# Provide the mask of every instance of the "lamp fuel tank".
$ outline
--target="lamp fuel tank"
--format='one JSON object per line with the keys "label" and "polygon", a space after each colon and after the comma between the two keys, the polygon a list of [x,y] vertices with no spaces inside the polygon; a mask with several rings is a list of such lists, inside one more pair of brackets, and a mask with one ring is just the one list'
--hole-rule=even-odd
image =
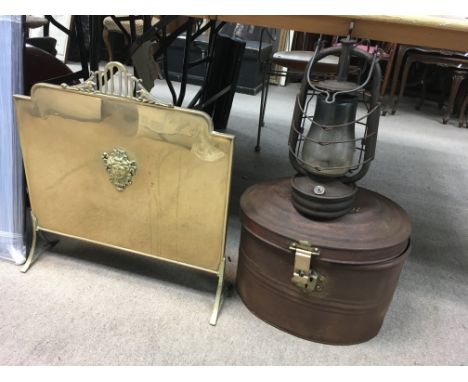
{"label": "lamp fuel tank", "polygon": [[403,264],[410,251],[411,224],[408,215],[399,205],[377,193],[359,187],[351,212],[335,220],[318,221],[307,218],[297,212],[291,201],[291,178],[252,186],[246,190],[241,199],[241,211],[242,226],[237,283],[237,288],[244,303],[259,318],[276,327],[297,336],[313,341],[332,344],[353,344],[366,341],[376,336],[380,329],[394,294]]}

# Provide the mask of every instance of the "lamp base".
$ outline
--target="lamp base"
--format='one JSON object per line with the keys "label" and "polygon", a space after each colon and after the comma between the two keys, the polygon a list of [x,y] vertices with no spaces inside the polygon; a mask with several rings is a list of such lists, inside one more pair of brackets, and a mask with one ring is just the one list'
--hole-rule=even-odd
{"label": "lamp base", "polygon": [[291,179],[292,197],[292,202],[297,211],[308,218],[319,220],[326,220],[335,219],[346,214],[352,209],[352,206],[357,190],[355,183],[345,184],[334,179],[328,180],[317,180],[306,176],[296,175]]}

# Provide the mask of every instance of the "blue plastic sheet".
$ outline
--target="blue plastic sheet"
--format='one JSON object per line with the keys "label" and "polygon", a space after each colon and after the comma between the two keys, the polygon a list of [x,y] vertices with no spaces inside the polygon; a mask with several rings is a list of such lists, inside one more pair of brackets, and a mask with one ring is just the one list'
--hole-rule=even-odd
{"label": "blue plastic sheet", "polygon": [[0,16],[0,259],[11,261],[21,265],[25,260],[24,227],[25,205],[23,172],[21,152],[16,127],[12,94],[22,94],[22,35],[21,16]]}

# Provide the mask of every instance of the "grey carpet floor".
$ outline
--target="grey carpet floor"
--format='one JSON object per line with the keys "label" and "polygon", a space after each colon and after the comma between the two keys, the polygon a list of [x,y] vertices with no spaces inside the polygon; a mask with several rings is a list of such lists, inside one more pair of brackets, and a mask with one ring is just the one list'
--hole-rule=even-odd
{"label": "grey carpet floor", "polygon": [[[413,227],[413,250],[403,269],[398,287],[379,336],[363,344],[343,347],[318,344],[297,338],[281,331],[256,318],[244,305],[235,290],[226,298],[217,327],[208,325],[216,286],[213,278],[197,272],[64,238],[53,249],[45,251],[27,274],[21,274],[17,266],[0,262],[0,364],[9,365],[468,365],[468,175],[468,130],[457,128],[454,119],[446,126],[442,126],[440,112],[430,102],[420,111],[414,111],[414,99],[404,100],[396,116],[382,117],[376,159],[360,185],[382,193],[402,205],[411,216]],[[294,84],[284,88],[271,88],[260,154],[253,151],[260,97],[236,94],[227,131],[236,136],[227,248],[227,276],[232,282],[235,278],[240,227],[239,216],[239,197],[252,184],[294,174],[287,157],[287,138],[294,98],[299,86]],[[163,97],[162,84],[152,90]]]}

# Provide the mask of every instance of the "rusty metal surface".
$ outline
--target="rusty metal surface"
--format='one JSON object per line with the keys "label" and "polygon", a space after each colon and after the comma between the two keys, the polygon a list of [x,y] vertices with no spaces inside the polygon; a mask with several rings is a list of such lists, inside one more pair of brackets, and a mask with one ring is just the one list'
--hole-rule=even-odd
{"label": "rusty metal surface", "polygon": [[[410,223],[408,217],[399,206],[378,194],[367,190],[359,189],[356,201],[356,212],[332,222],[315,222],[301,216],[293,207],[290,200],[289,180],[285,180],[253,186],[247,190],[241,199],[242,225],[237,284],[237,288],[244,303],[255,315],[272,325],[297,336],[318,342],[337,344],[352,344],[367,341],[378,333],[392,299],[404,261],[410,252]],[[295,259],[287,244],[297,240],[307,240],[320,250],[320,256],[311,257],[311,266],[325,281],[321,289],[312,293],[306,293],[291,282]],[[262,198],[266,193],[270,198]]]}
{"label": "rusty metal surface", "polygon": [[375,263],[395,257],[403,252],[411,232],[411,224],[408,216],[403,209],[384,196],[359,187],[351,213],[331,221],[314,221],[299,214],[292,205],[291,198],[290,178],[283,180],[260,184],[247,189],[241,199],[241,207],[243,214],[243,227],[253,232],[259,232],[265,239],[274,243],[278,246],[286,248],[291,240],[308,240],[316,246],[321,247],[323,261],[350,263]]}

